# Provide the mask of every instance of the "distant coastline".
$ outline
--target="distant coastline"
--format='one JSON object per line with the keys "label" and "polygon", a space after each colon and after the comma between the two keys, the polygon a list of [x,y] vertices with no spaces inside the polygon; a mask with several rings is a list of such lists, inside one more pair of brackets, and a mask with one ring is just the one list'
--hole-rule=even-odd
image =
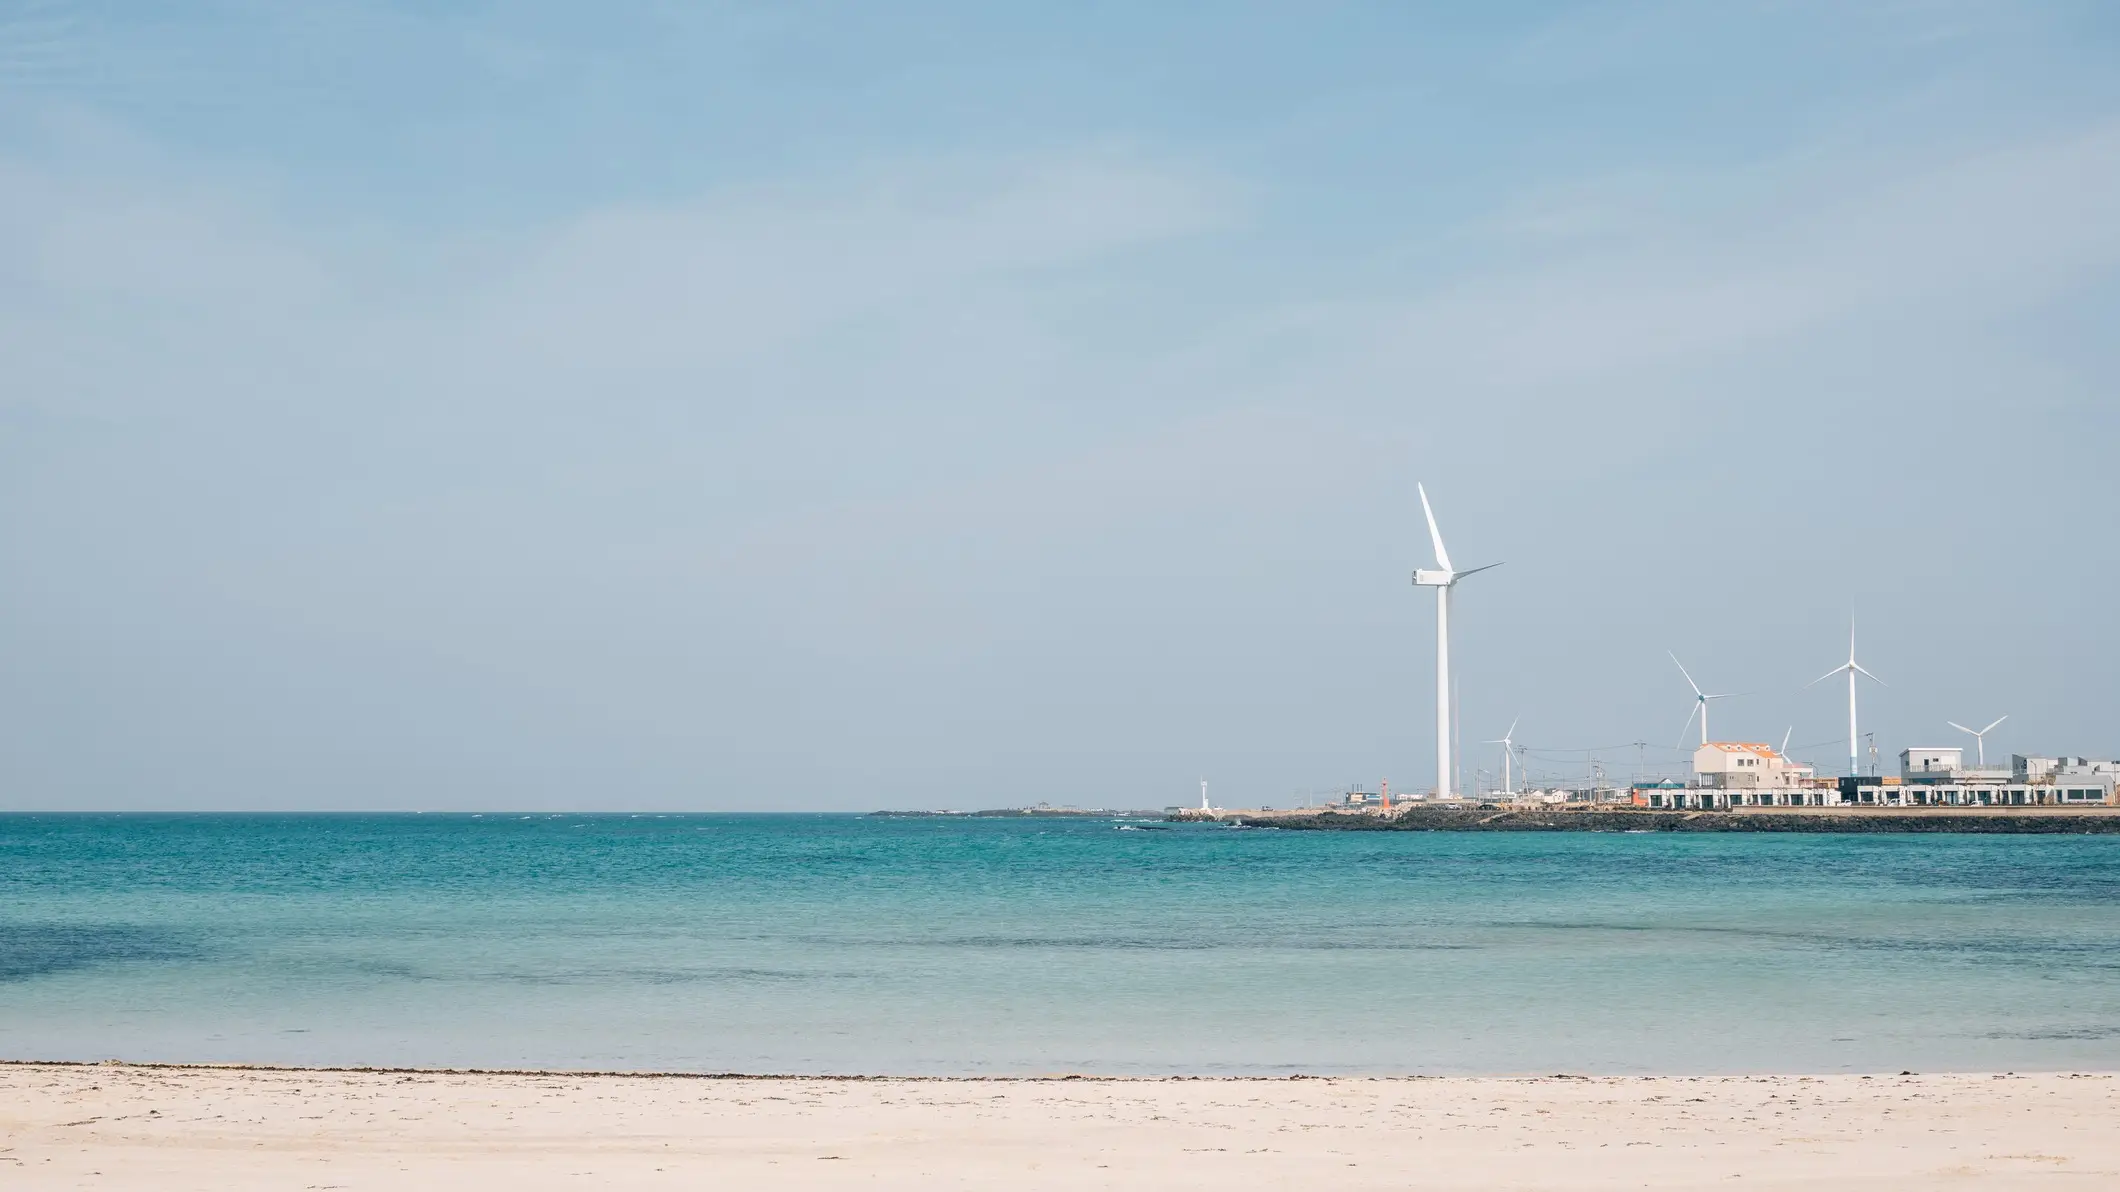
{"label": "distant coastline", "polygon": [[1101,818],[1163,819],[1166,813],[1158,810],[1122,810],[1040,806],[1027,808],[1008,808],[967,811],[947,810],[880,810],[867,813],[870,818],[951,818],[958,819],[979,818],[1002,819],[1025,818]]}
{"label": "distant coastline", "polygon": [[[1825,833],[2120,834],[2120,808],[1928,808],[1914,811],[1850,809],[1846,808],[1678,811],[1613,808],[1570,809],[1487,807],[1456,808],[1415,806],[1387,815],[1371,811],[1225,812],[1213,818],[1232,826],[1291,830],[1508,832],[1515,831]],[[1173,821],[1207,819],[1197,810],[1170,814]]]}

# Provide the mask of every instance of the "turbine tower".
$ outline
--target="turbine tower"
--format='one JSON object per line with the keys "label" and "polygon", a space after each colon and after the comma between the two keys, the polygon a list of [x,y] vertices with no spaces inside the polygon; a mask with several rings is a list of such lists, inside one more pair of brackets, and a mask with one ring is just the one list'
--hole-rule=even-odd
{"label": "turbine tower", "polygon": [[1413,585],[1435,588],[1437,596],[1437,798],[1445,799],[1455,798],[1451,764],[1453,704],[1449,654],[1449,614],[1451,589],[1461,578],[1501,565],[1497,563],[1462,571],[1453,569],[1423,486],[1417,484],[1435,556],[1436,570],[1415,570]]}
{"label": "turbine tower", "polygon": [[1856,662],[1854,628],[1851,620],[1849,655],[1847,661],[1827,672],[1806,686],[1812,686],[1845,671],[1847,678],[1850,758],[1849,775],[1860,775],[1860,736],[1858,731],[1857,710],[1856,677],[1858,673],[1884,685],[1883,681]]}
{"label": "turbine tower", "polygon": [[1947,721],[1950,727],[1969,734],[1976,737],[1976,750],[1979,765],[1984,768],[1984,736],[2009,717],[2006,715],[1998,718],[1983,729],[1975,730],[1954,722]]}
{"label": "turbine tower", "polygon": [[1667,651],[1696,695],[1696,702],[1681,730],[1682,740],[1685,728],[1691,725],[1697,714],[1700,723],[1701,745],[1709,743],[1708,724],[1708,702],[1716,699],[1729,698],[1733,693],[1704,693],[1691,678],[1690,674],[1676,658],[1674,653]]}
{"label": "turbine tower", "polygon": [[1201,805],[1200,810],[1204,813],[1212,814],[1212,809],[1209,803],[1208,794],[1208,784],[1207,780],[1203,778],[1200,783],[1201,793]]}
{"label": "turbine tower", "polygon": [[1504,748],[1504,780],[1503,795],[1508,796],[1513,794],[1511,765],[1513,748],[1513,732],[1520,718],[1513,719],[1503,738],[1489,740],[1482,743],[1501,744]]}

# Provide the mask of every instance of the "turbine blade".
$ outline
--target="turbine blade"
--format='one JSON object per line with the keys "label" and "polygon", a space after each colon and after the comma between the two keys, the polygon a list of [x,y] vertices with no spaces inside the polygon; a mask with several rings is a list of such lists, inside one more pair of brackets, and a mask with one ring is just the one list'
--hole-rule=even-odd
{"label": "turbine blade", "polygon": [[1501,561],[1453,574],[1453,583],[1458,579],[1503,565]]}
{"label": "turbine blade", "polygon": [[1513,719],[1509,729],[1505,731],[1505,736],[1503,740],[1507,741],[1512,739],[1514,730],[1520,720],[1520,716]]}
{"label": "turbine blade", "polygon": [[2007,714],[2000,717],[1980,731],[1980,736],[1984,736],[1986,732],[1991,731],[2001,723],[2009,718]]}
{"label": "turbine blade", "polygon": [[1946,721],[1949,726],[1959,731],[1974,735],[1977,737],[1983,734],[1953,721]]}
{"label": "turbine blade", "polygon": [[1839,674],[1846,670],[1850,664],[1843,664],[1830,670],[1816,679],[1812,680],[1806,687],[1815,685]]}
{"label": "turbine blade", "polygon": [[1434,553],[1439,569],[1447,572],[1453,570],[1423,485],[1417,484],[1417,490],[1420,496],[1427,524],[1431,537]]}
{"label": "turbine blade", "polygon": [[1851,659],[1847,665],[1854,670],[1880,683],[1880,685],[1887,685],[1883,681]]}
{"label": "turbine blade", "polygon": [[1690,686],[1695,692],[1697,697],[1705,698],[1697,684],[1691,678],[1690,674],[1683,665],[1676,657],[1674,652],[1667,651],[1672,660],[1681,672]]}
{"label": "turbine blade", "polygon": [[1782,757],[1787,758],[1788,743],[1793,733],[1793,724],[1785,731],[1785,735],[1779,752]]}
{"label": "turbine blade", "polygon": [[1687,733],[1693,722],[1694,717],[1700,710],[1702,706],[1698,700],[1689,711],[1689,714],[1681,729],[1681,733],[1678,743],[1674,748],[1678,750],[1683,750]]}

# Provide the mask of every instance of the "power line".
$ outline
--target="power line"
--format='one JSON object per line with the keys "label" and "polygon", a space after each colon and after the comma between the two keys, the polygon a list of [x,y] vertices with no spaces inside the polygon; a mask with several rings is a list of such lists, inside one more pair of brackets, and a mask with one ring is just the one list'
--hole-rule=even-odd
{"label": "power line", "polygon": [[1631,748],[1653,748],[1668,752],[1687,754],[1691,751],[1678,747],[1666,747],[1639,741],[1629,741],[1621,743],[1601,746],[1576,748],[1570,747],[1543,747],[1519,746],[1519,753],[1576,754],[1606,753]]}

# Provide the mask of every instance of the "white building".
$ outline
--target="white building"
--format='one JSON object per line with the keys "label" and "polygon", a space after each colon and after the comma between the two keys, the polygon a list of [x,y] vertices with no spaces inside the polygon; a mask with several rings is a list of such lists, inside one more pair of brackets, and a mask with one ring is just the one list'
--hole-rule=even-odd
{"label": "white building", "polygon": [[2020,755],[2012,755],[2012,780],[2020,785],[2045,781],[2061,763],[2062,758]]}
{"label": "white building", "polygon": [[2097,783],[2109,792],[2120,787],[2120,763],[2104,759],[2073,758],[2064,760],[2069,763],[2059,767],[2050,775],[2050,781],[2056,784],[2066,784]]}
{"label": "white building", "polygon": [[2007,785],[2016,779],[2010,766],[1969,766],[1965,764],[1962,749],[1954,746],[1940,747],[1916,747],[1902,750],[1900,756],[1900,776],[1905,784]]}
{"label": "white building", "polygon": [[1863,780],[1859,786],[1836,795],[1842,805],[1907,807],[1930,806],[2025,806],[2056,805],[2067,806],[2110,805],[2114,800],[2113,787],[2087,783],[2068,785],[2056,783],[1988,785],[1937,783],[1877,785],[1874,780]]}
{"label": "white building", "polygon": [[2120,805],[2120,762],[2072,757],[2014,759],[2016,773],[2037,775],[2028,780],[1997,767],[1965,767],[1960,748],[1908,749],[1900,755],[1904,779],[1848,777],[1829,787],[1814,783],[1812,769],[1784,757],[1767,744],[1741,742],[1711,742],[1696,749],[1693,784],[1661,783],[1636,786],[1631,800],[1636,806],[1672,810],[1716,810],[1743,807],[1856,806],[1904,808],[1946,806],[2053,806]]}
{"label": "white building", "polygon": [[1963,769],[1963,748],[1950,746],[1946,747],[1915,747],[1902,750],[1900,756],[1901,778],[1907,782],[1941,781]]}
{"label": "white building", "polygon": [[2059,786],[2096,784],[2109,793],[2120,785],[2120,764],[2109,760],[2070,756],[2044,757],[2038,756],[2012,755],[2012,781],[2021,784],[2038,784]]}

